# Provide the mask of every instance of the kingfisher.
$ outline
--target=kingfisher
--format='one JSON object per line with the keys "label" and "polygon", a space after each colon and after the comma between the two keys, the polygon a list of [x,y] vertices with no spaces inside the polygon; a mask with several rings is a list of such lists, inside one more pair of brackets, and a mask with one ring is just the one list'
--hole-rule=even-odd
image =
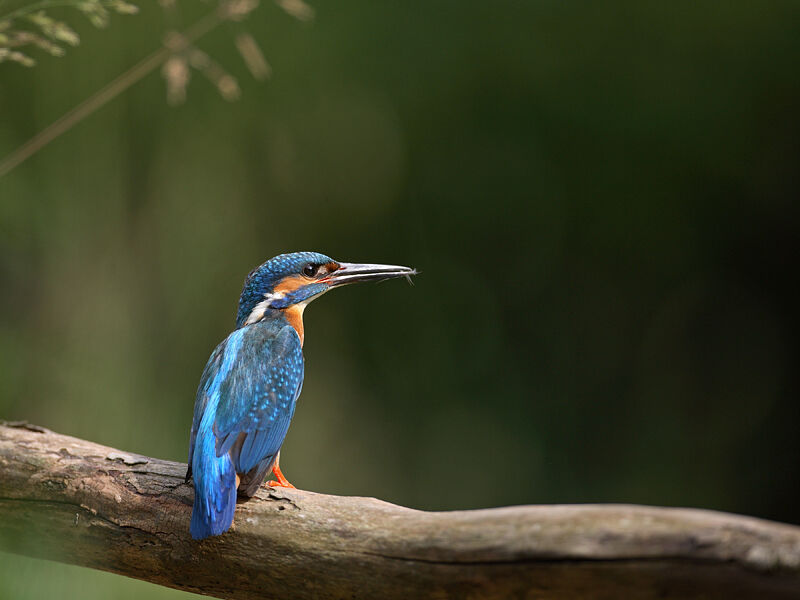
{"label": "kingfisher", "polygon": [[187,482],[193,478],[195,493],[189,532],[195,540],[225,533],[232,526],[237,496],[252,497],[271,472],[277,478],[266,485],[293,488],[279,468],[280,450],[288,430],[302,386],[304,375],[303,343],[304,339],[303,312],[309,303],[331,289],[346,284],[410,276],[417,274],[413,268],[392,265],[345,263],[316,252],[296,252],[276,256],[251,271],[245,280],[238,307],[235,329],[212,353],[202,374],[196,396],[190,439]]}

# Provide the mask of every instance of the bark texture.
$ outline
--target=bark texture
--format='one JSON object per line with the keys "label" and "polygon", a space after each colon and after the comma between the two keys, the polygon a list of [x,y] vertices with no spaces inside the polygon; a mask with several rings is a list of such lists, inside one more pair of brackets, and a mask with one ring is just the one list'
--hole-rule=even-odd
{"label": "bark texture", "polygon": [[573,505],[527,506],[439,513],[412,510],[370,498],[328,496],[299,490],[263,489],[252,500],[238,504],[233,530],[222,536],[195,543],[188,534],[193,488],[183,481],[186,465],[124,452],[20,423],[0,424],[0,549],[95,568],[181,589],[222,598],[344,599],[481,598],[579,599],[584,598],[800,598],[800,528],[743,516],[701,510],[622,505]]}

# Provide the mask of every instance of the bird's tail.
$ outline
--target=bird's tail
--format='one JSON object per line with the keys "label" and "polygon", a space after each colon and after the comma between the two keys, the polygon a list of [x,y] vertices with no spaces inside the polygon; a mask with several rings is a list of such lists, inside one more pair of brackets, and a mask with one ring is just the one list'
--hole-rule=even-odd
{"label": "bird's tail", "polygon": [[237,495],[236,488],[236,473],[230,456],[226,453],[221,456],[216,455],[215,437],[211,431],[200,430],[195,441],[192,464],[195,493],[190,529],[193,539],[200,539],[221,534],[229,529],[233,521]]}

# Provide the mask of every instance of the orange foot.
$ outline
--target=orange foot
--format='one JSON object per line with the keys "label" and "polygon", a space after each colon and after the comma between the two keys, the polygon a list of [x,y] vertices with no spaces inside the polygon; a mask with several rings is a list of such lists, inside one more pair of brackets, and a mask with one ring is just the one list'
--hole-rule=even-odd
{"label": "orange foot", "polygon": [[270,487],[284,487],[293,489],[297,488],[289,482],[282,473],[276,460],[276,463],[272,470],[273,473],[277,479],[277,481],[273,480],[268,481],[266,485]]}

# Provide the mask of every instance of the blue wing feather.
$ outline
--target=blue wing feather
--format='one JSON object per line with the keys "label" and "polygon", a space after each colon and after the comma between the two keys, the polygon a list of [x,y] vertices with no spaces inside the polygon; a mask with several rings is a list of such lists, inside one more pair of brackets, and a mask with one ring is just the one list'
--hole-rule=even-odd
{"label": "blue wing feather", "polygon": [[197,433],[209,399],[211,395],[211,388],[216,380],[230,336],[216,347],[208,361],[201,376],[195,403],[192,427],[191,429],[188,462],[187,482],[191,475],[194,450]]}

